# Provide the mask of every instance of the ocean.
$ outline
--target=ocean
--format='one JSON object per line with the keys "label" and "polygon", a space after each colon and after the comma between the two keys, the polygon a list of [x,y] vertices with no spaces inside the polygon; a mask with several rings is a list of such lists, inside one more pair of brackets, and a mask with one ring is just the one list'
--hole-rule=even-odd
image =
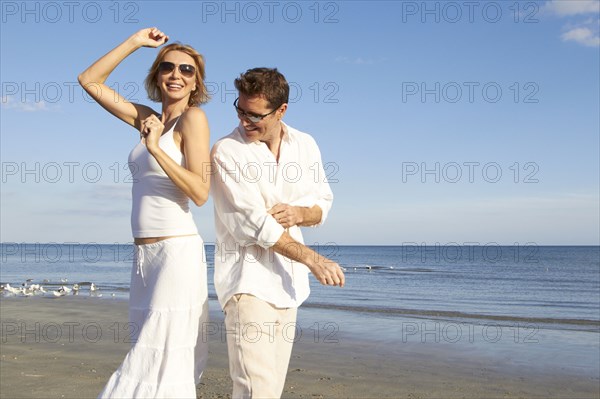
{"label": "ocean", "polygon": [[[311,296],[302,307],[338,311],[350,314],[377,315],[392,319],[396,316],[463,321],[486,321],[524,323],[561,328],[600,332],[600,246],[545,246],[529,245],[501,246],[494,244],[466,246],[462,245],[421,245],[412,243],[399,246],[354,246],[322,245],[313,249],[337,262],[345,269],[346,284],[344,288],[320,286],[311,276]],[[132,244],[2,243],[1,248],[0,283],[19,287],[29,279],[29,284],[40,284],[46,288],[45,296],[53,296],[51,292],[63,285],[70,287],[77,282],[81,286],[78,295],[91,295],[100,298],[127,298],[133,252]],[[214,267],[214,245],[205,245],[208,266],[209,298],[216,299],[212,278]],[[99,289],[90,293],[88,286],[93,282]],[[4,289],[2,296],[12,296]]]}
{"label": "ocean", "polygon": [[[413,243],[400,246],[351,246],[323,245],[312,248],[339,263],[345,270],[347,285],[343,288],[322,286],[311,276],[311,295],[298,311],[298,322],[288,332],[295,342],[308,343],[311,350],[346,351],[348,346],[377,355],[392,362],[401,361],[406,355],[435,356],[442,347],[458,364],[477,362],[483,367],[517,371],[524,367],[531,373],[570,375],[597,381],[600,375],[600,246],[559,246],[439,245],[427,246]],[[5,243],[1,246],[0,284],[15,287],[34,284],[45,286],[46,294],[35,293],[42,300],[62,301],[51,292],[79,283],[78,296],[85,300],[110,302],[128,299],[133,248],[131,244],[77,244]],[[208,268],[209,304],[211,323],[207,331],[224,339],[226,333],[212,280],[214,268],[214,245],[205,245]],[[1,292],[2,302],[16,296],[5,289]],[[99,289],[89,290],[92,282]]]}

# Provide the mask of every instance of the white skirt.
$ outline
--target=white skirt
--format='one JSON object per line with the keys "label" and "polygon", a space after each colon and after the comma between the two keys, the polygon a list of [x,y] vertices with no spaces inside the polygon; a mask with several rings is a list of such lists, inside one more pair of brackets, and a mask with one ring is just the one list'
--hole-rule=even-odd
{"label": "white skirt", "polygon": [[208,348],[202,334],[203,328],[208,319],[207,273],[203,241],[199,235],[167,239],[153,244],[137,245],[131,277],[129,313],[133,344],[131,349],[120,366],[113,374],[98,398],[196,398],[196,387],[207,362]]}

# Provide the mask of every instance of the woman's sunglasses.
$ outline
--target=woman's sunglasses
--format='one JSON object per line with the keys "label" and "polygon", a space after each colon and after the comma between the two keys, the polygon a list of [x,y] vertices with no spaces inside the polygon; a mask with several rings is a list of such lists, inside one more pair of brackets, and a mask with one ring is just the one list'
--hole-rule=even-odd
{"label": "woman's sunglasses", "polygon": [[[195,76],[195,68],[193,65],[185,64],[179,64],[178,67],[180,73],[185,77],[189,78]],[[175,69],[176,65],[171,62],[164,62],[159,63],[158,71],[161,73],[171,73]]]}

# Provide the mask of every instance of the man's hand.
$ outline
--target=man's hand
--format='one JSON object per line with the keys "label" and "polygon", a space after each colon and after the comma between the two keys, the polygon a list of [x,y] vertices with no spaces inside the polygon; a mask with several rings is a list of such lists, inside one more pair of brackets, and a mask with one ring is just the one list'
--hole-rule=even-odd
{"label": "man's hand", "polygon": [[274,217],[277,222],[285,228],[291,227],[295,225],[301,225],[304,220],[303,213],[303,208],[302,208],[280,203],[271,208],[268,212],[270,214]]}
{"label": "man's hand", "polygon": [[321,284],[325,285],[345,287],[345,277],[341,267],[337,263],[322,256],[318,255],[317,261],[311,265],[307,265],[312,273]]}

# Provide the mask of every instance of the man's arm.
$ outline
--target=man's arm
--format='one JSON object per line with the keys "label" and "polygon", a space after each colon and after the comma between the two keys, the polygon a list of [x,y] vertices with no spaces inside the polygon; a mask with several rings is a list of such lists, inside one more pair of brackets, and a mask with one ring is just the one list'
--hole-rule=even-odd
{"label": "man's arm", "polygon": [[[308,136],[306,144],[308,147],[306,153],[311,155],[311,159],[307,162],[310,170],[315,173],[309,174],[313,178],[308,182],[314,195],[314,202],[309,206],[294,206],[289,204],[281,203],[277,204],[268,211],[285,229],[295,225],[306,227],[321,225],[325,220],[331,208],[333,200],[333,195],[323,167],[320,151],[316,143],[312,137]],[[314,170],[315,166],[318,169]]]}
{"label": "man's arm", "polygon": [[306,246],[295,240],[285,231],[276,243],[272,247],[274,251],[290,259],[301,263],[307,266],[312,273],[321,284],[326,285],[338,286],[343,287],[345,283],[345,276],[340,266],[335,262],[323,256]]}
{"label": "man's arm", "polygon": [[277,223],[273,217],[268,214],[264,206],[264,199],[259,190],[259,183],[248,179],[242,174],[242,166],[232,158],[236,148],[229,148],[225,151],[221,151],[221,143],[216,143],[211,153],[212,165],[212,177],[211,190],[215,206],[216,216],[231,235],[240,245],[244,246],[256,244],[266,249],[276,242],[284,231],[284,227]]}

